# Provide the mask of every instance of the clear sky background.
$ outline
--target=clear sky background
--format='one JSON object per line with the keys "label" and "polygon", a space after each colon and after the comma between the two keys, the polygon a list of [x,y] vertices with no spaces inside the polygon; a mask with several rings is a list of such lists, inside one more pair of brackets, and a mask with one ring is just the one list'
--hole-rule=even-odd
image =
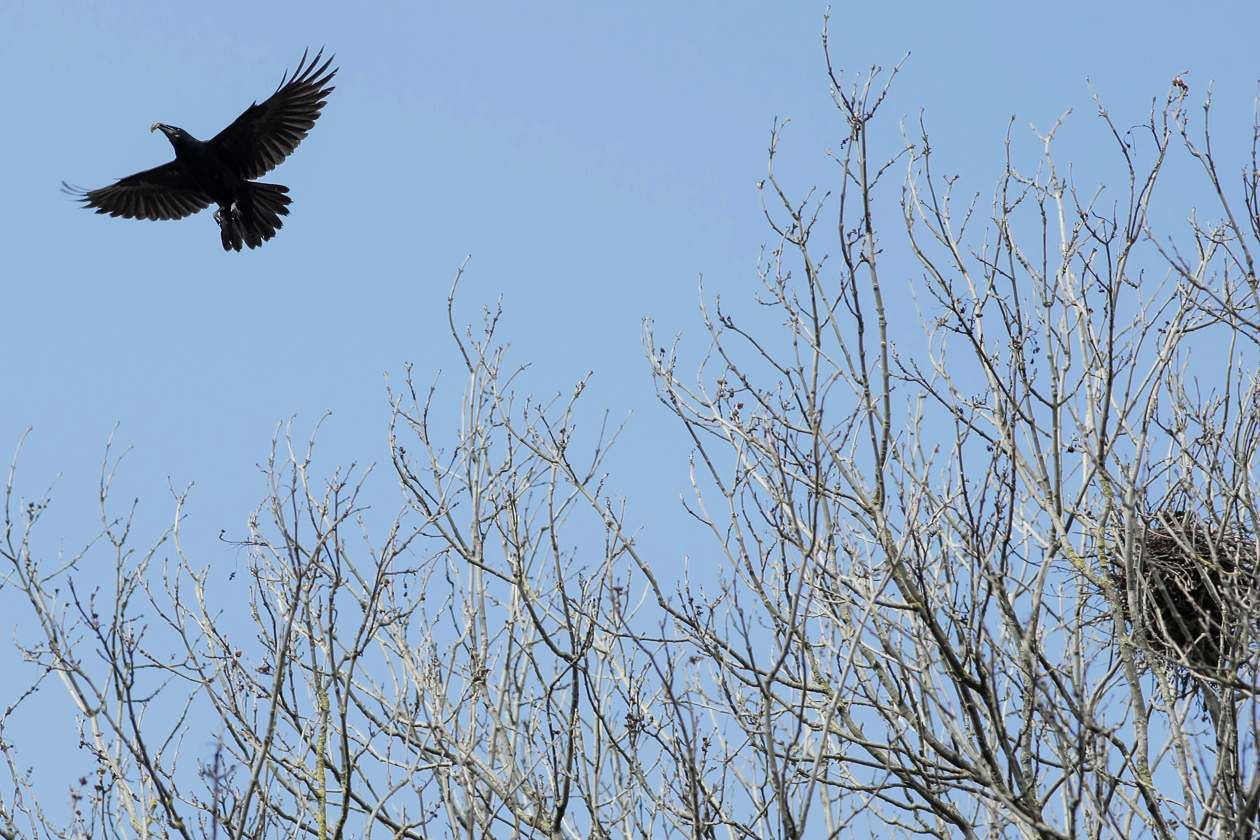
{"label": "clear sky background", "polygon": [[[387,462],[385,372],[397,379],[409,361],[423,383],[454,363],[444,304],[457,267],[472,254],[458,306],[465,322],[502,295],[514,361],[533,364],[527,386],[538,394],[566,390],[592,370],[587,417],[632,415],[612,479],[660,562],[707,562],[676,501],[686,487],[687,441],[656,401],[639,341],[643,317],[699,348],[698,279],[733,306],[748,306],[760,247],[773,243],[756,192],[774,119],[792,118],[778,165],[791,188],[834,188],[836,168],[824,154],[844,137],[843,121],[830,103],[822,49],[823,3],[220,3],[0,3],[0,158],[6,170],[0,213],[0,447],[6,458],[32,426],[19,466],[18,491],[34,497],[61,473],[43,531],[45,553],[75,549],[97,526],[95,490],[103,448],[116,423],[118,448],[131,447],[116,487],[119,501],[139,497],[142,541],[172,519],[168,486],[193,483],[184,543],[205,564],[239,568],[240,552],[216,541],[221,529],[238,537],[265,490],[258,472],[277,424],[293,417],[300,438],[328,411],[319,445],[325,465],[381,463],[369,493],[391,512],[398,504]],[[1196,101],[1215,79],[1217,140],[1228,172],[1237,172],[1251,140],[1260,10],[1255,2],[1126,2],[914,2],[837,4],[832,11],[833,62],[849,71],[894,65],[909,52],[883,124],[889,152],[896,151],[896,117],[925,112],[939,166],[964,176],[964,191],[989,196],[1002,167],[1007,124],[1015,116],[1016,149],[1035,158],[1028,123],[1046,127],[1071,108],[1060,147],[1082,182],[1108,179],[1114,150],[1092,102],[1087,77],[1123,126],[1136,125],[1183,71]],[[264,179],[291,187],[292,213],[276,238],[255,252],[224,253],[209,211],[176,223],[109,219],[81,209],[58,189],[62,179],[91,189],[172,158],[167,140],[147,127],[161,120],[206,140],[274,88],[307,48],[323,44],[341,68],[323,116],[292,158]],[[5,639],[13,631],[3,592],[0,609]]]}

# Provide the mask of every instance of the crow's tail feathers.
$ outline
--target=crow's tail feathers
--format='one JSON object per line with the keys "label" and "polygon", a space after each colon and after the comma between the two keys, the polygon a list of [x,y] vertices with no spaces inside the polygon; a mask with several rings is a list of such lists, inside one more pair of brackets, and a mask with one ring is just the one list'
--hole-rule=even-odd
{"label": "crow's tail feathers", "polygon": [[271,239],[282,226],[281,216],[289,215],[288,206],[292,200],[287,196],[288,188],[277,184],[246,182],[242,193],[238,200],[228,207],[220,205],[213,216],[221,229],[221,240],[225,251],[241,251],[245,245],[252,249]]}

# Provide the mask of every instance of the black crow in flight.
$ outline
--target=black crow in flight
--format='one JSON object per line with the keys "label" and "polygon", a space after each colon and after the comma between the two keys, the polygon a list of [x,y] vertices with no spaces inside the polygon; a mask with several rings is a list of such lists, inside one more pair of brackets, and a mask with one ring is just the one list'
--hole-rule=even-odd
{"label": "black crow in flight", "polygon": [[287,74],[274,94],[260,105],[256,102],[216,136],[204,143],[177,127],[154,122],[150,131],[161,130],[175,149],[175,161],[123,178],[104,188],[87,191],[63,183],[65,189],[99,214],[155,220],[178,219],[197,213],[212,203],[219,205],[213,216],[220,227],[223,249],[240,251],[245,244],[252,249],[271,239],[282,226],[281,216],[288,215],[288,187],[254,181],[280,164],[300,144],[319,117],[337,69],[328,70],[332,57],[320,65],[322,50],[308,66],[306,52],[291,78]]}

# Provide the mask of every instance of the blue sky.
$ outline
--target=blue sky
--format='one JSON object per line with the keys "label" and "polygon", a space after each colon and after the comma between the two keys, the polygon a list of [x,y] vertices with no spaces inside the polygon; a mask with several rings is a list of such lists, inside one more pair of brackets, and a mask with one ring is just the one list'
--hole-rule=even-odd
{"label": "blue sky", "polygon": [[[325,465],[385,463],[387,408],[383,376],[412,363],[421,382],[454,363],[444,304],[457,266],[473,255],[458,304],[465,320],[502,295],[506,314],[502,331],[537,394],[564,390],[592,370],[587,416],[634,414],[613,465],[615,485],[664,563],[698,551],[676,501],[686,486],[686,440],[657,404],[639,343],[642,318],[655,318],[659,333],[703,341],[696,308],[698,279],[735,306],[747,305],[760,247],[773,242],[755,192],[774,119],[792,118],[779,165],[789,186],[831,188],[835,170],[824,154],[843,137],[842,121],[830,104],[821,43],[824,3],[446,4],[43,2],[0,4],[0,103],[6,200],[0,204],[0,451],[7,458],[30,425],[17,483],[24,496],[36,495],[61,473],[44,529],[45,550],[72,549],[96,528],[95,489],[103,447],[116,423],[118,447],[132,447],[119,477],[119,498],[141,498],[140,521],[153,532],[171,520],[168,486],[194,482],[184,540],[208,564],[240,562],[216,537],[239,532],[264,491],[258,472],[277,424],[294,416],[301,437],[328,411],[319,441]],[[1236,172],[1251,135],[1260,8],[1253,3],[907,2],[836,5],[832,12],[833,62],[850,71],[907,60],[888,106],[890,118],[925,111],[940,166],[964,175],[966,190],[988,196],[1001,169],[1006,125],[1015,116],[1017,148],[1035,153],[1026,125],[1047,126],[1071,108],[1061,147],[1083,180],[1105,178],[1108,141],[1090,98],[1087,76],[1123,125],[1135,125],[1182,71],[1196,98],[1215,79],[1218,145]],[[162,120],[206,139],[272,91],[309,45],[337,54],[337,88],[309,139],[266,180],[289,185],[294,206],[282,232],[257,252],[224,253],[209,212],[176,223],[96,217],[58,191],[62,179],[91,189],[170,159],[169,143],[147,127]],[[392,480],[382,468],[371,491],[393,509]],[[883,127],[895,152],[896,119]]]}
{"label": "blue sky", "polygon": [[[829,101],[820,41],[825,4],[790,4],[258,4],[52,3],[0,6],[3,132],[9,200],[0,205],[5,278],[0,287],[0,451],[10,452],[27,426],[35,427],[22,458],[21,486],[29,492],[62,473],[49,528],[68,535],[89,529],[99,457],[113,425],[131,451],[120,485],[160,521],[169,514],[165,486],[196,481],[188,528],[211,535],[240,522],[262,492],[255,472],[277,423],[295,415],[302,431],[330,411],[320,449],[332,463],[381,461],[385,448],[384,372],[448,368],[452,349],[444,329],[444,301],[457,265],[473,256],[460,304],[471,321],[482,303],[505,297],[505,331],[540,392],[566,389],[588,370],[596,372],[587,405],[635,415],[625,440],[636,475],[622,476],[629,490],[643,485],[644,520],[668,514],[682,485],[685,445],[656,406],[638,342],[642,317],[654,317],[662,334],[697,332],[697,278],[732,304],[753,290],[758,249],[771,240],[755,192],[774,118],[792,118],[779,167],[794,188],[829,187],[834,171],[824,154],[843,134]],[[1089,97],[1087,75],[1123,123],[1133,124],[1183,70],[1197,94],[1215,78],[1221,143],[1247,143],[1257,69],[1250,40],[1260,13],[1252,4],[978,3],[838,4],[831,14],[835,63],[852,71],[909,57],[888,107],[891,117],[925,110],[940,164],[968,176],[967,188],[989,195],[1001,165],[1006,122],[1016,115],[1016,140],[1073,108],[1062,145],[1082,173],[1109,149]],[[324,115],[306,143],[267,179],[290,186],[295,205],[282,234],[257,252],[223,254],[209,212],[177,223],[108,219],[80,209],[57,189],[62,179],[90,188],[170,159],[170,146],[147,126],[161,120],[207,138],[275,87],[308,45],[336,52],[341,71]],[[895,145],[895,120],[883,125]]]}

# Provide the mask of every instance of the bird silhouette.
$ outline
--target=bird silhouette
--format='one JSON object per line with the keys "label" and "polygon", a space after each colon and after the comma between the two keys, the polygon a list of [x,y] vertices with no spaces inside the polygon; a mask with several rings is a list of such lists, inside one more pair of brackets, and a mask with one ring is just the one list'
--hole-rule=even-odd
{"label": "bird silhouette", "polygon": [[291,77],[286,73],[275,93],[261,104],[255,102],[232,123],[208,141],[200,141],[179,127],[154,122],[150,131],[161,130],[175,150],[175,160],[118,180],[111,186],[85,191],[64,182],[62,188],[98,214],[155,220],[182,219],[217,203],[214,215],[225,251],[257,248],[279,230],[291,200],[286,186],[255,181],[285,160],[305,138],[321,114],[327,95],[335,89],[328,85],[340,68],[329,69],[333,56],[322,63],[322,49],[308,65],[306,51]]}

